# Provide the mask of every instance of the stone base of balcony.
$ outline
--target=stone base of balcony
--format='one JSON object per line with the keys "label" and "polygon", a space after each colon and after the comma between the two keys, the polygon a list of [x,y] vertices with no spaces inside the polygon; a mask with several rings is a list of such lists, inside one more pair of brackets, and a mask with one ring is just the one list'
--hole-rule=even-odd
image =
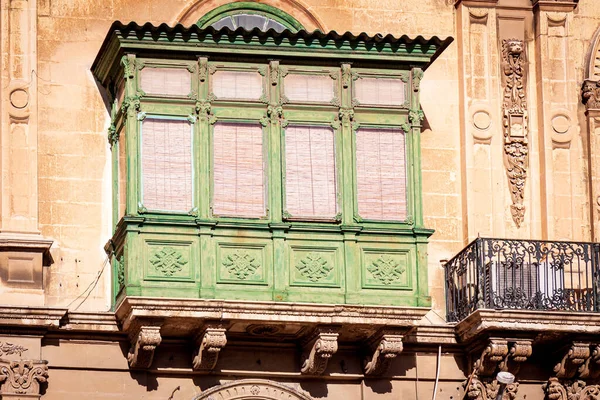
{"label": "stone base of balcony", "polygon": [[560,311],[504,310],[493,310],[481,309],[475,311],[456,325],[456,332],[459,342],[469,342],[478,337],[501,332],[506,335],[512,332],[517,335],[535,336],[540,334],[596,335],[600,335],[600,313],[591,313]]}

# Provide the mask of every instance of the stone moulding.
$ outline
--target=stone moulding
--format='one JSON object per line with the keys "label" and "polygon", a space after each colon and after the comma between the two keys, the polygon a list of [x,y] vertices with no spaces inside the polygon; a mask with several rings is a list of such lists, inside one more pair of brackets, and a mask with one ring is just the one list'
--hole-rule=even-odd
{"label": "stone moulding", "polygon": [[128,364],[133,368],[149,368],[152,363],[156,347],[161,343],[162,339],[160,333],[160,324],[156,324],[152,325],[139,325],[130,334],[131,348],[127,356]]}
{"label": "stone moulding", "polygon": [[324,373],[329,360],[338,350],[338,345],[339,327],[318,327],[315,331],[304,344],[304,350],[303,359],[301,367],[302,374],[319,375]]}
{"label": "stone moulding", "polygon": [[226,329],[219,324],[208,324],[205,328],[196,338],[198,348],[193,357],[193,369],[201,371],[209,371],[214,369],[218,360],[219,353],[225,346],[227,342],[226,333]]}
{"label": "stone moulding", "polygon": [[29,360],[9,361],[0,359],[0,397],[5,398],[22,398],[18,395],[26,395],[22,397],[35,397],[39,398],[40,392],[40,384],[46,382],[48,377],[48,372],[47,361],[43,360]]}
{"label": "stone moulding", "polygon": [[524,219],[525,212],[524,197],[524,190],[527,174],[529,156],[528,137],[528,112],[525,88],[526,84],[526,74],[527,68],[525,58],[525,43],[521,40],[509,39],[502,41],[502,59],[501,68],[502,72],[503,94],[502,112],[503,118],[504,153],[506,171],[509,181],[509,187],[512,203],[510,207],[513,220],[516,226],[520,227]]}
{"label": "stone moulding", "polygon": [[224,400],[231,400],[243,398],[245,399],[276,400],[312,400],[309,396],[284,384],[272,381],[259,379],[242,379],[216,386],[205,391],[192,400],[211,400],[215,399]]}
{"label": "stone moulding", "polygon": [[398,332],[390,331],[384,331],[375,337],[371,342],[370,346],[373,350],[371,355],[365,359],[364,366],[364,371],[365,375],[381,375],[387,372],[393,360],[403,352],[403,341],[404,335]]}

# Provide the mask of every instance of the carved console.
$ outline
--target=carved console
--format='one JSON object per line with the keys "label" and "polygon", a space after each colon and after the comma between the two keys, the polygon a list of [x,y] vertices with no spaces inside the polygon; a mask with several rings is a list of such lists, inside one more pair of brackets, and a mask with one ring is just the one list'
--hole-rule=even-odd
{"label": "carved console", "polygon": [[0,398],[5,399],[40,398],[40,384],[46,382],[48,377],[48,372],[47,361],[39,360],[27,360],[11,361],[0,359]]}
{"label": "carved console", "polygon": [[396,332],[390,331],[388,332],[384,331],[378,335],[370,342],[369,346],[372,350],[372,354],[365,359],[364,366],[364,371],[365,375],[380,375],[386,373],[391,363],[403,350],[403,335]]}
{"label": "carved console", "polygon": [[131,348],[127,357],[130,367],[135,368],[149,368],[152,363],[156,347],[160,344],[162,339],[160,333],[161,326],[158,324],[146,325],[138,325],[132,329],[130,334]]}
{"label": "carved console", "polygon": [[227,342],[226,333],[226,329],[219,324],[209,324],[197,335],[196,340],[198,347],[193,358],[193,370],[208,371],[215,369],[219,354],[222,348],[224,348]]}
{"label": "carved console", "polygon": [[525,213],[524,192],[529,157],[528,136],[528,115],[525,89],[526,79],[526,66],[524,41],[516,39],[502,40],[502,72],[503,100],[502,107],[505,165],[509,183],[509,188],[512,202],[511,209],[512,218],[518,228],[523,221]]}
{"label": "carved console", "polygon": [[[473,372],[470,378],[465,384],[466,393],[468,398],[472,400],[492,400],[496,398],[500,389],[500,385],[496,378],[496,373],[502,371],[511,373],[515,375],[518,373],[521,364],[527,360],[532,354],[532,341],[525,339],[512,340],[510,339],[490,339],[477,357],[477,352],[473,353],[477,358],[473,365]],[[510,400],[515,399],[518,389],[518,383],[517,382],[507,385],[503,395],[503,399]]]}
{"label": "carved console", "polygon": [[304,348],[303,360],[300,371],[304,374],[319,375],[323,374],[332,355],[336,353],[338,349],[338,343],[339,327],[318,327],[310,337],[305,341]]}

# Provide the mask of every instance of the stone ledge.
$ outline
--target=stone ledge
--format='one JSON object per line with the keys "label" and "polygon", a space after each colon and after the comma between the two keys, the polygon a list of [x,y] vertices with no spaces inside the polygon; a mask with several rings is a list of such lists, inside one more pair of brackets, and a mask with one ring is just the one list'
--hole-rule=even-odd
{"label": "stone ledge", "polygon": [[59,328],[61,319],[67,314],[67,309],[40,307],[22,307],[0,306],[0,326],[5,327],[39,328]]}
{"label": "stone ledge", "polygon": [[461,342],[467,342],[485,332],[492,331],[503,331],[536,333],[541,332],[551,332],[575,334],[600,334],[600,313],[593,313],[554,311],[507,310],[477,310],[461,321],[456,326],[457,339]]}
{"label": "stone ledge", "polygon": [[91,332],[120,332],[119,327],[114,313],[108,312],[68,312],[68,314],[62,319],[60,329],[64,330],[82,332],[80,331]]}

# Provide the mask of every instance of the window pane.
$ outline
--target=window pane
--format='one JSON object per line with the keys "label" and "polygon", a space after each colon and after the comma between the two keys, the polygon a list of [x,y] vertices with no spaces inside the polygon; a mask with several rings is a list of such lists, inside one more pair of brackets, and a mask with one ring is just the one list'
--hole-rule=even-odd
{"label": "window pane", "polygon": [[143,121],[142,130],[142,169],[143,205],[150,210],[175,211],[187,212],[193,208],[192,198],[191,129],[189,121],[154,119],[148,118]]}
{"label": "window pane", "polygon": [[355,83],[355,97],[361,104],[374,105],[403,105],[405,100],[405,93],[404,82],[398,79],[372,78],[360,78]]}
{"label": "window pane", "polygon": [[187,96],[191,91],[191,73],[185,69],[177,68],[157,68],[147,67],[141,70],[141,88],[145,93],[154,95],[175,96]]}
{"label": "window pane", "polygon": [[262,78],[258,72],[216,71],[212,78],[212,87],[213,92],[217,98],[232,99],[243,99],[256,100],[260,98],[262,94]]}
{"label": "window pane", "polygon": [[333,80],[328,76],[310,75],[290,74],[284,78],[285,95],[292,101],[330,102],[333,97]]}
{"label": "window pane", "polygon": [[265,215],[265,191],[263,159],[262,129],[260,125],[236,123],[217,123],[214,128],[213,143],[214,141],[213,156],[214,191],[213,198],[213,214],[218,215],[252,217],[260,217]]}
{"label": "window pane", "polygon": [[406,182],[405,141],[404,134],[401,130],[383,129],[359,129],[356,134],[356,149],[358,204],[358,211],[361,218],[379,220],[406,220]]}
{"label": "window pane", "polygon": [[293,217],[318,217],[333,218],[337,214],[335,157],[334,144],[334,133],[331,128],[308,126],[290,126],[285,130],[286,200],[286,209]]}

